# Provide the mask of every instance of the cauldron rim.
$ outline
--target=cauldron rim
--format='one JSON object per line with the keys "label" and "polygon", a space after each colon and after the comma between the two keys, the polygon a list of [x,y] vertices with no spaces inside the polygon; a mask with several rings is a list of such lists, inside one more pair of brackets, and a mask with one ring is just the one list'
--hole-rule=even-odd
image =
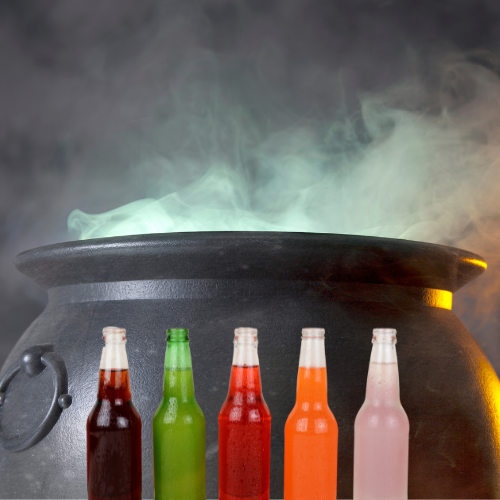
{"label": "cauldron rim", "polygon": [[437,244],[379,237],[323,233],[271,232],[235,232],[197,232],[145,234],[73,241],[44,246],[23,252],[15,258],[14,263],[18,269],[46,289],[73,284],[160,279],[264,279],[372,283],[440,289],[454,292],[484,272],[486,264],[483,258],[469,251]]}

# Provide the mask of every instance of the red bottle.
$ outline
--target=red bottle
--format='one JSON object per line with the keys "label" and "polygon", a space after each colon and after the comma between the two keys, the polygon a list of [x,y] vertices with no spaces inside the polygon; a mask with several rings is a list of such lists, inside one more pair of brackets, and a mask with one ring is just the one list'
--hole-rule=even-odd
{"label": "red bottle", "polygon": [[97,401],[90,413],[87,422],[87,487],[89,500],[140,500],[142,484],[141,451],[141,419],[131,400],[130,383],[125,345],[126,341],[125,330],[113,327],[107,327],[102,331],[106,343],[102,353]]}
{"label": "red bottle", "polygon": [[257,330],[250,328],[240,328],[235,330],[233,363],[228,394],[219,414],[219,500],[243,499],[248,500],[269,500],[271,427],[271,415],[262,395],[259,364],[257,352]]}

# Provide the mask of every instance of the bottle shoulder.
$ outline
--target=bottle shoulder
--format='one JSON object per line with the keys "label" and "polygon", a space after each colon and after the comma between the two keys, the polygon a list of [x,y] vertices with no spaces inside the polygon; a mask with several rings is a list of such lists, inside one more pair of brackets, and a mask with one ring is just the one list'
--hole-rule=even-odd
{"label": "bottle shoulder", "polygon": [[401,403],[399,399],[395,400],[371,399],[366,398],[358,412],[383,412],[388,411],[398,412],[406,415],[406,412]]}
{"label": "bottle shoulder", "polygon": [[89,415],[89,416],[94,413],[98,413],[103,411],[110,412],[129,412],[138,414],[137,410],[131,399],[125,400],[119,398],[113,399],[100,399],[98,398],[95,403]]}
{"label": "bottle shoulder", "polygon": [[246,392],[229,394],[228,394],[220,410],[220,414],[229,413],[233,408],[238,407],[249,411],[253,409],[259,409],[263,415],[271,416],[268,406],[264,399],[262,393],[258,394]]}
{"label": "bottle shoulder", "polygon": [[87,421],[87,427],[89,430],[110,429],[114,430],[140,428],[142,425],[141,417],[131,401],[117,404],[112,404],[108,400],[100,401],[98,400],[89,414]]}
{"label": "bottle shoulder", "polygon": [[252,400],[248,403],[239,401],[232,398],[227,398],[219,413],[219,421],[220,423],[224,422],[238,424],[261,424],[267,422],[270,424],[271,420],[271,414],[267,405],[263,399],[258,399]]}
{"label": "bottle shoulder", "polygon": [[174,395],[168,396],[167,397],[163,397],[160,402],[158,406],[156,411],[159,411],[163,409],[166,410],[173,405],[180,407],[185,407],[186,410],[193,409],[191,410],[197,409],[202,412],[201,408],[198,403],[195,397],[184,398],[184,397],[178,395]]}
{"label": "bottle shoulder", "polygon": [[337,422],[335,417],[328,405],[324,404],[304,403],[301,404],[296,403],[296,404],[290,413],[287,419],[287,425],[291,425],[299,420],[305,421],[304,419],[308,420],[323,419],[337,425]]}
{"label": "bottle shoulder", "polygon": [[164,398],[160,403],[153,417],[153,422],[174,423],[180,419],[184,419],[185,423],[194,422],[205,422],[205,417],[201,408],[195,399],[184,401],[180,398]]}
{"label": "bottle shoulder", "polygon": [[325,435],[338,436],[338,425],[336,420],[331,411],[327,412],[303,412],[299,411],[295,413],[292,411],[287,420],[285,426],[285,435],[296,434],[307,434],[316,435],[320,434]]}
{"label": "bottle shoulder", "polygon": [[409,428],[409,419],[403,407],[400,402],[393,402],[390,404],[377,404],[366,400],[358,412],[355,421],[355,427],[379,427],[381,426],[389,428],[399,427],[404,428]]}

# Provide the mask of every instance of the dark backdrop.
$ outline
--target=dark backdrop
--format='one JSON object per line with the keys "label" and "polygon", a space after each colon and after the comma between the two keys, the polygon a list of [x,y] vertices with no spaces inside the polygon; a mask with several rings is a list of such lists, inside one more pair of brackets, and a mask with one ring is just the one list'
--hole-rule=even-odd
{"label": "dark backdrop", "polygon": [[[232,74],[245,73],[247,61],[272,53],[280,55],[262,66],[275,88],[283,90],[295,104],[294,113],[334,113],[340,103],[355,111],[358,94],[383,89],[407,76],[410,59],[425,60],[441,50],[467,52],[482,49],[495,53],[500,47],[500,3],[495,0],[394,1],[388,0],[204,0],[194,2],[183,0],[87,0],[81,3],[64,0],[1,0],[0,9],[0,366],[21,333],[44,307],[45,293],[14,269],[11,260],[21,250],[74,238],[66,229],[67,216],[75,207],[95,214],[148,195],[152,188],[147,178],[134,176],[133,155],[124,147],[130,134],[148,139],[173,84],[197,61],[213,58],[232,67]],[[492,310],[486,322],[467,316],[467,303],[461,303],[462,317],[498,370],[500,366],[496,313]],[[344,81],[342,97],[330,91],[340,74]]]}

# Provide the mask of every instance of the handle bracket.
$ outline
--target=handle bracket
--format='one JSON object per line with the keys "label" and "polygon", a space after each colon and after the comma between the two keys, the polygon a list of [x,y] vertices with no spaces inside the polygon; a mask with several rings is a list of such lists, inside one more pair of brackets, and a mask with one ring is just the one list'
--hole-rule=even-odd
{"label": "handle bracket", "polygon": [[13,452],[18,452],[26,450],[37,444],[48,434],[59,418],[63,410],[70,407],[72,400],[72,396],[68,394],[68,379],[66,367],[64,361],[60,355],[54,352],[54,347],[50,344],[41,344],[26,349],[22,354],[18,362],[13,364],[7,371],[0,381],[0,412],[5,400],[7,388],[18,373],[22,370],[28,377],[33,378],[43,372],[46,367],[50,369],[55,389],[50,408],[41,423],[33,430],[21,436],[8,437],[0,426],[0,443],[4,449]]}

